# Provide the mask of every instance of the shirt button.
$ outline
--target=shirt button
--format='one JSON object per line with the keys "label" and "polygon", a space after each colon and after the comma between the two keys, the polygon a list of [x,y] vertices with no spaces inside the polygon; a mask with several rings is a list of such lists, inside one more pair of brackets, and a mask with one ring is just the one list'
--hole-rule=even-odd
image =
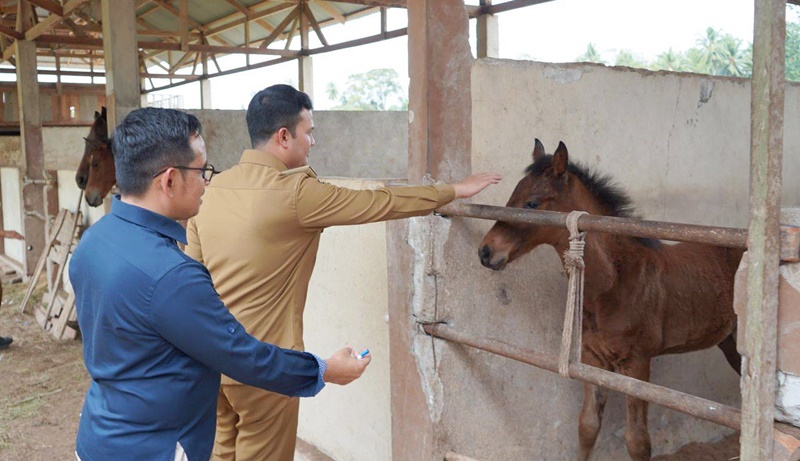
{"label": "shirt button", "polygon": [[227,329],[229,333],[233,333],[235,332],[235,328],[231,326],[229,326],[228,329]]}

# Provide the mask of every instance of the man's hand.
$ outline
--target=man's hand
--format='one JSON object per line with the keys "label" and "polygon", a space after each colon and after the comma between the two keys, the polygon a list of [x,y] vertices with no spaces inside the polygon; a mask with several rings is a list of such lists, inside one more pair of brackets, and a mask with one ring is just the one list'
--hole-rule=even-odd
{"label": "man's hand", "polygon": [[24,240],[24,236],[23,236],[16,231],[10,230],[3,230],[2,233],[3,238],[8,238],[13,239]]}
{"label": "man's hand", "polygon": [[468,198],[473,196],[487,187],[492,184],[497,184],[502,178],[499,174],[491,173],[481,173],[469,176],[457,183],[453,184],[456,198]]}
{"label": "man's hand", "polygon": [[330,358],[326,360],[327,368],[323,378],[324,382],[345,385],[360,377],[371,360],[371,356],[368,353],[364,358],[359,358],[352,348],[348,346],[335,352]]}

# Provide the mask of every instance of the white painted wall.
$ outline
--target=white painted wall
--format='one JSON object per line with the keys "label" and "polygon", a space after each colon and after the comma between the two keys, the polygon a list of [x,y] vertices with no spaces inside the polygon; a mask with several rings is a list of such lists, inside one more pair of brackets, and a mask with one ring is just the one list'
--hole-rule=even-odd
{"label": "white painted wall", "polygon": [[[23,218],[22,209],[20,176],[18,168],[2,167],[0,170],[0,186],[2,189],[2,202],[3,226],[5,230],[14,230],[24,234],[22,219]],[[4,239],[5,254],[20,264],[24,263],[25,247],[24,241],[13,239]]]}
{"label": "white painted wall", "polygon": [[[329,354],[347,344],[359,349],[369,348],[373,361],[359,380],[346,386],[329,385],[315,398],[301,400],[298,436],[338,461],[391,460],[391,407],[389,374],[388,281],[386,253],[386,223],[374,223],[365,225],[326,228],[322,235],[316,267],[311,280],[304,318],[304,337],[307,350],[319,354]],[[362,180],[324,179],[337,185],[358,189],[382,188],[383,182]]]}

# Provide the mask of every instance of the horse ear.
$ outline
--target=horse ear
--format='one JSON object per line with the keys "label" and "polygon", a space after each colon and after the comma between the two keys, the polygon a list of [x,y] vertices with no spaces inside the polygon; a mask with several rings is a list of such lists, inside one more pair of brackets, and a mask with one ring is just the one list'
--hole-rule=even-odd
{"label": "horse ear", "polygon": [[535,140],[535,144],[534,149],[532,155],[534,163],[535,162],[539,159],[545,156],[545,150],[543,145],[537,137]]}
{"label": "horse ear", "polygon": [[94,119],[96,120],[102,115],[96,111],[94,113]]}
{"label": "horse ear", "polygon": [[567,170],[568,162],[568,153],[566,145],[562,142],[559,142],[558,148],[556,150],[553,157],[553,169],[556,177],[562,177]]}
{"label": "horse ear", "polygon": [[105,106],[102,106],[101,109],[101,114],[102,118],[107,120],[107,110]]}

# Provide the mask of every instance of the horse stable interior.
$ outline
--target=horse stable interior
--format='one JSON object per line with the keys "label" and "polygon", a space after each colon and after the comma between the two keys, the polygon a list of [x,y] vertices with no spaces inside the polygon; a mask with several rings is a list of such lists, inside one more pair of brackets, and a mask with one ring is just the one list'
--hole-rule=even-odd
{"label": "horse stable interior", "polygon": [[[505,179],[471,201],[502,207],[530,163],[535,138],[541,139],[550,154],[561,140],[569,146],[570,159],[611,177],[632,199],[638,214],[649,220],[747,229],[751,265],[763,269],[753,277],[748,307],[747,343],[738,346],[751,365],[738,377],[718,349],[658,357],[652,361],[651,383],[741,409],[741,460],[800,460],[800,431],[773,423],[777,343],[778,208],[800,206],[800,130],[783,129],[800,123],[800,85],[784,81],[782,56],[785,1],[757,0],[753,80],[580,63],[564,64],[496,59],[497,14],[518,7],[534,8],[544,0],[489,1],[437,0],[259,1],[113,0],[115,15],[104,14],[112,0],[20,0],[0,2],[5,14],[35,10],[41,17],[2,25],[4,57],[16,66],[18,85],[3,86],[0,161],[3,228],[21,230],[27,241],[4,240],[2,260],[30,276],[45,242],[46,224],[59,208],[75,209],[80,193],[73,179],[94,112],[107,105],[110,125],[147,100],[141,96],[164,85],[214,78],[214,54],[268,52],[270,42],[292,33],[290,15],[306,17],[300,53],[274,52],[276,60],[297,59],[300,88],[308,88],[313,55],[326,50],[309,48],[307,35],[348,15],[385,14],[386,7],[407,9],[408,30],[382,32],[350,45],[409,35],[409,112],[315,111],[316,143],[310,162],[320,176],[336,184],[359,188],[458,180],[471,172],[496,171]],[[306,305],[305,337],[308,350],[333,350],[348,340],[368,345],[374,360],[362,379],[348,387],[328,387],[319,397],[302,401],[298,437],[320,453],[334,460],[574,460],[578,453],[578,420],[583,394],[581,381],[425,333],[424,325],[443,322],[471,337],[498,340],[515,347],[553,356],[558,355],[568,287],[560,259],[552,247],[540,247],[499,273],[482,267],[477,248],[493,222],[449,213],[408,220],[326,229]],[[687,443],[719,440],[735,429],[652,404],[647,417],[654,455],[671,453]],[[192,109],[202,122],[210,162],[222,170],[235,164],[248,144],[243,111]],[[93,54],[91,69],[73,72],[105,78],[105,85],[34,84],[41,61],[60,55],[67,67],[69,50]],[[626,460],[624,396],[612,391],[592,460]],[[192,69],[192,74],[150,75],[142,63],[160,53],[166,66]],[[87,226],[106,213],[108,200],[97,209],[82,204]],[[474,58],[468,42],[470,17],[477,18],[478,53]],[[170,18],[176,35],[158,34],[154,23]],[[208,35],[221,25],[230,25],[217,43]],[[259,35],[247,25],[267,21]]]}

